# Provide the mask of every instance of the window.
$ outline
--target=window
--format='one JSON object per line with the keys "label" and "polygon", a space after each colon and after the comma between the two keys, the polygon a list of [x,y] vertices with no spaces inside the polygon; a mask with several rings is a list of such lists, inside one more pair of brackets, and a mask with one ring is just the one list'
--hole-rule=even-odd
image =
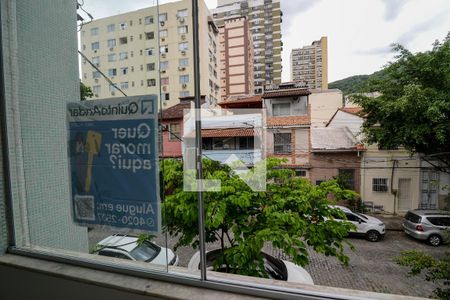
{"label": "window", "polygon": [[107,32],[114,32],[115,30],[115,24],[111,24],[107,25]]}
{"label": "window", "polygon": [[355,189],[355,170],[353,169],[339,169],[339,178],[342,184],[343,183],[345,187],[345,188],[353,190]]}
{"label": "window", "polygon": [[98,35],[99,33],[99,28],[97,27],[93,27],[95,28],[91,28],[91,35],[94,36]]}
{"label": "window", "polygon": [[147,79],[147,85],[148,87],[152,87],[156,86],[156,80],[154,79]]}
{"label": "window", "polygon": [[153,31],[151,32],[146,32],[145,34],[146,40],[154,39],[154,33]]}
{"label": "window", "polygon": [[100,64],[100,57],[96,56],[98,57],[93,57],[92,59],[92,63],[97,66]]}
{"label": "window", "polygon": [[287,116],[291,114],[290,111],[290,103],[278,103],[272,105],[273,113],[272,111],[273,116]]}
{"label": "window", "polygon": [[167,21],[167,13],[161,13],[163,14],[159,14],[159,22],[163,22]]}
{"label": "window", "polygon": [[346,211],[345,215],[346,215],[348,221],[357,222],[359,222],[360,218],[355,215],[351,213],[347,213]]}
{"label": "window", "polygon": [[117,69],[115,68],[110,68],[112,69],[108,69],[108,76],[111,77],[116,76],[117,74]]}
{"label": "window", "polygon": [[177,15],[177,17],[187,17],[188,15],[188,10],[186,9],[181,9],[183,10],[178,10]]}
{"label": "window", "polygon": [[120,38],[119,39],[119,44],[122,45],[127,44],[128,40],[127,37],[122,37]]}
{"label": "window", "polygon": [[431,224],[438,226],[450,226],[450,217],[446,216],[442,216],[444,217],[427,217],[427,218]]}
{"label": "window", "polygon": [[167,61],[163,61],[161,62],[160,63],[160,70],[167,70],[169,66],[169,62]]}
{"label": "window", "polygon": [[274,133],[274,153],[277,154],[286,154],[291,153],[291,133]]}
{"label": "window", "polygon": [[188,43],[186,42],[181,42],[183,43],[179,43],[179,50],[182,51],[187,51],[188,49]]}
{"label": "window", "polygon": [[114,39],[108,39],[107,42],[108,48],[114,48],[116,45],[116,40]]}
{"label": "window", "polygon": [[243,149],[244,150],[249,149],[253,149],[254,147],[254,138],[252,137],[240,137],[238,138],[237,138],[239,142],[239,149]]}
{"label": "window", "polygon": [[92,50],[96,50],[99,49],[99,42],[94,42],[92,43],[91,44],[91,48]]}
{"label": "window", "polygon": [[189,83],[189,75],[180,75],[179,78],[179,83],[181,84],[185,84]]}
{"label": "window", "polygon": [[188,26],[186,25],[182,26],[178,26],[178,34],[184,34],[188,33]]}
{"label": "window", "polygon": [[145,52],[147,56],[152,56],[154,51],[154,48],[147,48],[146,47]]}
{"label": "window", "polygon": [[168,85],[169,83],[169,79],[168,77],[164,77],[160,79],[161,85]]}
{"label": "window", "polygon": [[121,23],[119,24],[120,30],[125,30],[127,27],[127,23],[125,22],[123,23]]}
{"label": "window", "polygon": [[100,95],[101,87],[100,85],[99,85],[94,85],[92,88],[93,94],[98,96],[99,93]]}
{"label": "window", "polygon": [[122,75],[126,75],[128,72],[128,67],[122,67],[121,69],[121,73]]}
{"label": "window", "polygon": [[144,24],[147,25],[152,24],[154,23],[154,19],[153,16],[146,16],[144,19]]}
{"label": "window", "polygon": [[386,178],[373,178],[372,181],[372,191],[377,192],[386,192],[388,191],[388,187],[387,185],[388,179]]}
{"label": "window", "polygon": [[121,82],[120,85],[121,89],[128,89],[128,82]]}
{"label": "window", "polygon": [[119,60],[124,60],[128,59],[128,52],[120,52],[119,55]]}
{"label": "window", "polygon": [[306,170],[296,169],[295,171],[295,175],[298,177],[306,177]]}
{"label": "window", "polygon": [[178,123],[171,123],[169,126],[169,140],[179,140],[180,134],[180,124]]}
{"label": "window", "polygon": [[165,101],[168,101],[170,98],[170,94],[168,93],[162,93],[161,95],[161,99]]}
{"label": "window", "polygon": [[179,59],[179,67],[188,67],[189,63],[188,58],[183,58],[185,59]]}
{"label": "window", "polygon": [[323,182],[325,181],[323,180],[316,180],[315,184],[318,185],[319,185]]}
{"label": "window", "polygon": [[187,97],[191,96],[190,95],[189,91],[181,91],[180,94],[180,98]]}
{"label": "window", "polygon": [[159,33],[160,38],[164,38],[168,36],[168,30],[164,29],[166,30],[160,30]]}
{"label": "window", "polygon": [[117,89],[115,85],[117,84],[110,84],[109,87],[109,91],[111,92],[115,92]]}
{"label": "window", "polygon": [[146,65],[146,69],[147,71],[151,71],[155,70],[155,63],[147,63]]}
{"label": "window", "polygon": [[168,45],[162,45],[164,46],[160,46],[160,52],[161,54],[166,53],[168,53]]}
{"label": "window", "polygon": [[114,53],[112,54],[108,54],[108,62],[112,62],[116,61],[116,54]]}
{"label": "window", "polygon": [[99,71],[93,71],[92,75],[93,73],[93,78],[100,78],[100,76],[101,76]]}

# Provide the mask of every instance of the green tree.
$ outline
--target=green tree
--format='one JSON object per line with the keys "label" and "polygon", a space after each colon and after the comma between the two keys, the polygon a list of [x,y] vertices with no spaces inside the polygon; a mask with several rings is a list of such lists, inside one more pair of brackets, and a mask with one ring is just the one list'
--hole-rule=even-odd
{"label": "green tree", "polygon": [[[282,161],[275,159],[267,159],[267,190],[263,192],[254,192],[237,176],[232,173],[229,167],[210,160],[204,160],[204,179],[221,179],[221,192],[204,192],[206,242],[220,242],[222,252],[214,265],[215,271],[225,264],[227,272],[251,276],[266,277],[261,254],[264,245],[268,243],[291,257],[293,262],[302,266],[308,264],[307,244],[316,251],[329,256],[336,256],[343,264],[348,264],[348,258],[344,253],[344,245],[347,234],[353,227],[352,223],[336,221],[333,216],[346,217],[341,211],[329,206],[331,197],[337,200],[355,197],[355,192],[340,188],[335,181],[324,182],[319,186],[313,186],[307,180],[299,178],[290,170],[279,168]],[[163,164],[166,199],[163,205],[165,218],[165,229],[172,235],[179,235],[179,240],[176,247],[189,245],[195,248],[199,245],[198,235],[197,193],[183,191],[183,164],[175,160],[165,160]]]}
{"label": "green tree", "polygon": [[80,97],[81,101],[83,101],[94,96],[93,92],[92,92],[91,88],[85,85],[84,84],[84,83],[80,81]]}
{"label": "green tree", "polygon": [[389,149],[401,146],[413,153],[423,153],[426,159],[440,162],[432,164],[443,171],[450,172],[450,33],[442,42],[436,41],[430,51],[413,54],[401,45],[394,45],[393,49],[397,54],[394,61],[388,64],[383,71],[383,75],[370,81],[368,91],[380,91],[381,96],[374,98],[357,95],[352,96],[352,100],[362,106],[366,115],[363,130],[368,143],[377,143],[380,147]]}
{"label": "green tree", "polygon": [[434,283],[438,286],[434,291],[434,295],[440,299],[450,299],[450,252],[447,251],[446,255],[443,259],[438,259],[426,254],[421,251],[413,250],[406,251],[403,251],[401,255],[395,258],[397,264],[411,268],[407,275],[414,276],[421,274],[422,270],[426,272],[425,276],[426,280]]}

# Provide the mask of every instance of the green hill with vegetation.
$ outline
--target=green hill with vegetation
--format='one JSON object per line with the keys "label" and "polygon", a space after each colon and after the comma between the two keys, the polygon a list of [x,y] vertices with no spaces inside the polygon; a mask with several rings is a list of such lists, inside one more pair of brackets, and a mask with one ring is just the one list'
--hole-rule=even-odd
{"label": "green hill with vegetation", "polygon": [[375,79],[382,77],[383,71],[381,70],[369,75],[356,75],[330,83],[328,87],[330,89],[339,89],[346,95],[353,93],[359,93],[366,92],[370,91],[369,86],[369,82]]}

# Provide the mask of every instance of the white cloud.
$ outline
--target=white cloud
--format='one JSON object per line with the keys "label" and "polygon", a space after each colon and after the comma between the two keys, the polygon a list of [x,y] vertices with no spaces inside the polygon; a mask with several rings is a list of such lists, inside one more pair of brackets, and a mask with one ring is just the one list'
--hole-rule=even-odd
{"label": "white cloud", "polygon": [[402,7],[407,3],[407,0],[382,0],[385,4],[385,13],[384,17],[385,21],[392,21],[394,20],[398,17],[401,12]]}

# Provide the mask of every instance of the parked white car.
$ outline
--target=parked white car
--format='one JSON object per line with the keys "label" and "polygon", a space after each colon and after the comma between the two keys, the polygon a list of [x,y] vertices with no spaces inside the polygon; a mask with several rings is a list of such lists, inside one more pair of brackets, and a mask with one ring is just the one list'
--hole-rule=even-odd
{"label": "parked white car", "polygon": [[[295,264],[291,262],[279,259],[276,258],[263,252],[260,253],[264,256],[264,265],[265,269],[268,274],[269,278],[279,280],[295,283],[309,284],[313,285],[314,283],[312,278],[308,272],[302,267]],[[215,250],[206,252],[207,270],[212,271],[214,262],[217,258],[220,253],[221,249],[217,249]],[[200,255],[197,251],[190,260],[188,265],[188,269],[194,271],[198,271],[200,266]]]}
{"label": "parked white car", "polygon": [[384,236],[385,232],[385,224],[380,220],[374,217],[370,216],[360,213],[354,212],[347,208],[343,206],[331,206],[337,208],[341,210],[346,214],[347,220],[356,226],[357,230],[349,234],[365,236],[366,239],[372,242],[378,241]]}
{"label": "parked white car", "polygon": [[178,265],[178,257],[171,249],[160,246],[150,241],[145,241],[140,245],[137,244],[138,237],[115,234],[104,239],[97,244],[96,251],[99,255],[111,257],[120,258],[136,261],[141,261],[161,265]]}

